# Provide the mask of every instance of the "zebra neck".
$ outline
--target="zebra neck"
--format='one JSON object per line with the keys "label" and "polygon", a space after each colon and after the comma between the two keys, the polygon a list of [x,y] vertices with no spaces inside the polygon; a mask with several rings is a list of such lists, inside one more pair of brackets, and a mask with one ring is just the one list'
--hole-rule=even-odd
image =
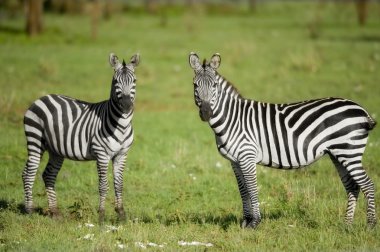
{"label": "zebra neck", "polygon": [[212,107],[213,113],[212,117],[211,117],[209,122],[211,127],[213,127],[213,125],[218,124],[218,126],[221,121],[224,121],[226,117],[231,103],[236,103],[237,100],[243,99],[242,97],[234,86],[223,77],[221,75],[217,75],[216,80],[217,78],[218,84],[218,89],[217,100],[215,106]]}
{"label": "zebra neck", "polygon": [[119,126],[123,128],[127,126],[130,122],[132,118],[133,114],[133,108],[127,113],[123,113],[118,104],[116,103],[111,99],[108,101],[107,102],[107,110],[106,110],[111,123],[112,123],[115,128]]}
{"label": "zebra neck", "polygon": [[242,98],[241,94],[238,91],[233,85],[232,83],[227,80],[222,76],[218,74],[216,76],[216,80],[218,81],[219,87],[219,100],[222,98],[221,95],[226,94],[228,97],[233,98]]}

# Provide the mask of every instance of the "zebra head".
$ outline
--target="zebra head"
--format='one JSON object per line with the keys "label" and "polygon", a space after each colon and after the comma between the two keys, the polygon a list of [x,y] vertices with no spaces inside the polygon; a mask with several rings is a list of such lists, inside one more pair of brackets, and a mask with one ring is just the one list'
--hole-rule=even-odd
{"label": "zebra head", "polygon": [[117,56],[112,52],[109,57],[109,61],[115,72],[113,76],[112,83],[111,93],[110,98],[123,113],[128,113],[132,109],[135,100],[136,90],[136,77],[134,71],[135,67],[137,67],[140,61],[140,57],[139,54],[136,54],[131,57],[130,61],[127,65],[124,60],[120,63]]}
{"label": "zebra head", "polygon": [[197,54],[192,51],[189,56],[189,62],[191,67],[194,71],[195,75],[193,79],[194,89],[194,95],[195,103],[199,109],[199,114],[202,121],[208,121],[213,114],[212,110],[215,105],[217,101],[218,89],[218,82],[216,76],[217,75],[216,70],[219,66],[221,61],[221,56],[217,53],[212,56],[210,62],[208,62],[205,59],[201,65],[199,58]]}

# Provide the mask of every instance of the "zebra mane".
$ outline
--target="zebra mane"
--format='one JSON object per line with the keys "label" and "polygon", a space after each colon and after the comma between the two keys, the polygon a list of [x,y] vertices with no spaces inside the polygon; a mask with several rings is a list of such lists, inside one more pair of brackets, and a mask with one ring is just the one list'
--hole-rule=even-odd
{"label": "zebra mane", "polygon": [[205,68],[207,64],[206,58],[205,60],[204,58],[202,65],[203,68]]}
{"label": "zebra mane", "polygon": [[235,86],[229,81],[224,77],[217,72],[216,71],[216,75],[220,78],[218,79],[223,80],[218,82],[220,83],[225,82],[226,84],[226,90],[229,86],[230,87],[233,93],[238,95],[236,96],[239,98],[243,98],[243,97]]}
{"label": "zebra mane", "polygon": [[125,67],[126,67],[126,64],[124,59],[123,58],[122,66]]}

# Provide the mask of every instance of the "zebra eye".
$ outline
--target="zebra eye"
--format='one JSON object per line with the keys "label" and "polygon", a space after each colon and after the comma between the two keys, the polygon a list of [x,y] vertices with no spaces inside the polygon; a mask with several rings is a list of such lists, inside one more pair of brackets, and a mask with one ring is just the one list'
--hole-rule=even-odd
{"label": "zebra eye", "polygon": [[200,98],[199,100],[196,96],[195,102],[197,106],[200,106],[201,104]]}

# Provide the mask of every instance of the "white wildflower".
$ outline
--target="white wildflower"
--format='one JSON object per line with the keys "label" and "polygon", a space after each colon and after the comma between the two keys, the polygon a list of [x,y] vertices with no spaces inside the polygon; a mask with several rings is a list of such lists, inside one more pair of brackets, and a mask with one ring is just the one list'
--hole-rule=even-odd
{"label": "white wildflower", "polygon": [[106,229],[106,233],[113,232],[114,232],[118,231],[120,227],[118,227],[110,225],[106,225],[107,231]]}
{"label": "white wildflower", "polygon": [[222,168],[222,164],[218,161],[217,163],[216,161],[215,167],[218,168]]}
{"label": "white wildflower", "polygon": [[121,243],[122,242],[118,241],[117,242],[116,246],[121,249],[127,248],[126,247],[126,245]]}
{"label": "white wildflower", "polygon": [[85,240],[93,240],[94,236],[95,235],[91,233],[86,235],[82,238]]}
{"label": "white wildflower", "polygon": [[85,223],[85,226],[91,228],[95,226],[94,224],[90,223]]}
{"label": "white wildflower", "polygon": [[148,242],[147,245],[149,247],[158,247],[163,248],[164,246],[165,245],[159,244],[157,244],[152,242]]}
{"label": "white wildflower", "polygon": [[141,242],[135,242],[135,246],[139,247],[143,249],[146,249],[146,246]]}
{"label": "white wildflower", "polygon": [[135,245],[141,248],[146,249],[148,247],[154,247],[163,248],[166,243],[162,244],[158,244],[151,242],[144,243],[140,242],[135,242]]}
{"label": "white wildflower", "polygon": [[211,247],[214,245],[211,243],[204,243],[196,241],[188,242],[182,241],[178,241],[178,245],[183,246],[202,246]]}
{"label": "white wildflower", "polygon": [[196,177],[196,176],[191,173],[188,175],[194,180],[198,179]]}

